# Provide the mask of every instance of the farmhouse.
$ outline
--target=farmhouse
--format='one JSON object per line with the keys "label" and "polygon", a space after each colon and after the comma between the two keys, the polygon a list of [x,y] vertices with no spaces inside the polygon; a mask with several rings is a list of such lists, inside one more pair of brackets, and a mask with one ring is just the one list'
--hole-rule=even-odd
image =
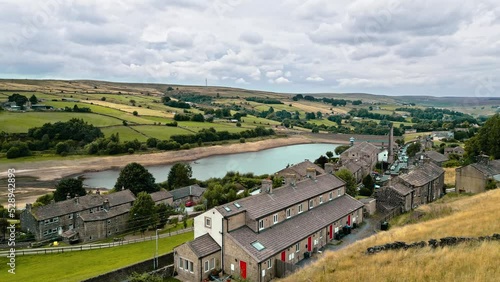
{"label": "farmhouse", "polygon": [[378,155],[380,152],[379,148],[372,144],[367,142],[362,142],[351,147],[345,151],[340,155],[340,161],[341,167],[345,167],[353,173],[359,182],[362,178],[371,173],[375,167],[378,160]]}
{"label": "farmhouse", "polygon": [[449,147],[444,149],[444,155],[448,157],[449,157],[450,154],[455,154],[459,156],[463,156],[465,152],[465,151],[462,147],[458,146],[453,148]]}
{"label": "farmhouse", "polygon": [[428,159],[425,159],[423,163],[419,164],[415,169],[409,170],[410,171],[392,179],[393,184],[399,183],[413,190],[411,202],[411,207],[414,208],[417,206],[429,203],[441,197],[445,194],[444,185],[444,170],[432,162]]}
{"label": "farmhouse", "polygon": [[490,161],[488,156],[478,156],[478,162],[473,164],[457,168],[456,171],[456,183],[455,188],[457,192],[477,193],[484,192],[488,185],[499,187],[500,185],[500,160],[492,160]]}
{"label": "farmhouse", "polygon": [[[175,268],[181,278],[187,281],[198,281],[209,277],[212,271],[222,270],[229,275],[252,281],[270,281],[279,275],[277,264],[294,264],[322,248],[338,234],[345,225],[354,226],[363,220],[363,204],[345,193],[345,183],[334,175],[326,173],[320,175],[312,174],[300,181],[292,174],[288,173],[283,186],[273,190],[272,181],[264,178],[259,194],[213,208],[198,216],[194,220],[195,240],[174,249],[175,261]],[[207,242],[207,251],[195,250],[203,242]],[[216,242],[217,247],[210,239]]]}
{"label": "farmhouse", "polygon": [[416,154],[417,159],[419,159],[421,160],[425,158],[428,158],[437,165],[441,167],[443,163],[449,160],[450,159],[446,156],[438,152],[434,151],[426,151],[421,153]]}
{"label": "farmhouse", "polygon": [[163,190],[159,190],[161,191],[154,192],[150,194],[150,195],[152,199],[155,203],[155,205],[164,204],[168,205],[172,205],[173,203],[173,196],[169,191]]}
{"label": "farmhouse", "polygon": [[316,175],[324,174],[325,172],[322,168],[316,165],[307,159],[304,161],[294,165],[288,167],[277,172],[275,173],[279,177],[284,177],[284,178],[289,174],[293,174],[300,180],[307,178],[312,172]]}
{"label": "farmhouse", "polygon": [[175,207],[179,207],[189,201],[195,202],[199,202],[200,201],[202,196],[206,189],[199,186],[200,185],[194,184],[196,185],[192,185],[176,189],[169,191],[172,196],[173,206]]}
{"label": "farmhouse", "polygon": [[400,183],[396,183],[396,184],[388,186],[381,187],[375,194],[376,200],[377,210],[381,211],[384,214],[395,209],[395,208],[399,208],[402,213],[410,211],[412,208],[412,202],[415,191],[408,187]]}
{"label": "farmhouse", "polygon": [[91,194],[46,205],[47,206],[34,207],[30,204],[26,204],[26,209],[21,212],[21,227],[23,231],[33,233],[37,240],[48,240],[62,236],[69,241],[73,241],[80,240],[84,242],[91,241],[108,237],[123,231],[126,227],[126,222],[128,213],[135,199],[134,195],[129,189],[105,195],[97,194]]}

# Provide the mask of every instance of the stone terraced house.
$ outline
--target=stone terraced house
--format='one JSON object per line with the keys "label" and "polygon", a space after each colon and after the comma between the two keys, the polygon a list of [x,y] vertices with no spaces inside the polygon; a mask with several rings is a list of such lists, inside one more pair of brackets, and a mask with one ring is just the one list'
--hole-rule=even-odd
{"label": "stone terraced house", "polygon": [[284,186],[273,189],[271,180],[264,179],[259,194],[213,208],[201,214],[194,219],[195,240],[174,248],[175,266],[179,279],[186,281],[201,281],[208,278],[212,271],[222,270],[228,275],[252,281],[272,281],[277,275],[277,263],[295,264],[319,250],[335,238],[336,234],[346,225],[352,226],[363,221],[363,204],[345,193],[345,182],[330,173],[317,174],[312,172],[320,169],[311,166],[307,171],[311,172],[307,177],[300,179],[287,171]]}

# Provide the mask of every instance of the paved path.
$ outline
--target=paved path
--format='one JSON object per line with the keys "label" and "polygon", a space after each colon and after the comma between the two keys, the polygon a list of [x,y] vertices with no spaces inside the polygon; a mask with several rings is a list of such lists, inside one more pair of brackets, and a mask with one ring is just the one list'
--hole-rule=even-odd
{"label": "paved path", "polygon": [[[377,229],[379,229],[380,219],[376,217],[373,217],[364,219],[364,224],[360,227],[352,230],[351,234],[346,236],[341,239],[341,243],[336,245],[330,244],[326,245],[322,251],[337,251],[342,249],[348,246],[357,241],[371,236],[375,234]],[[322,254],[318,253],[319,254],[314,254],[311,258],[300,261],[297,266],[303,267],[308,265],[322,257]],[[336,242],[335,240],[331,242]]]}

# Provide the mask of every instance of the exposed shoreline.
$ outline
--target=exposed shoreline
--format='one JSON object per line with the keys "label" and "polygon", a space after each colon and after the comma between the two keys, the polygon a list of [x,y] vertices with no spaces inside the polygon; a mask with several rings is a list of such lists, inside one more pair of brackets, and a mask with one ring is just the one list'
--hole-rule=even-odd
{"label": "exposed shoreline", "polygon": [[146,166],[169,164],[183,161],[188,162],[207,157],[221,155],[260,151],[284,146],[313,143],[345,143],[345,141],[332,139],[311,137],[302,135],[296,135],[290,137],[282,138],[268,139],[254,142],[225,145],[219,145],[203,147],[199,147],[188,150],[160,152],[161,153],[141,154],[115,156],[93,157],[81,159],[69,160],[56,160],[19,163],[12,165],[0,164],[0,178],[6,177],[6,172],[8,168],[15,168],[19,175],[35,177],[39,181],[51,181],[70,176],[82,174],[86,172],[94,172],[112,169],[119,169],[132,162],[136,162]]}

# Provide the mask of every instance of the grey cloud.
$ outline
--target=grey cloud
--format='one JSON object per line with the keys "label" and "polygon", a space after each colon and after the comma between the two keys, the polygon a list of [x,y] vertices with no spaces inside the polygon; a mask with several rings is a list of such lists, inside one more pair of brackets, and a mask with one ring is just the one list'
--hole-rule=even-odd
{"label": "grey cloud", "polygon": [[263,39],[263,37],[259,34],[255,32],[249,31],[245,32],[244,32],[240,35],[239,39],[250,44],[257,44],[262,43]]}

